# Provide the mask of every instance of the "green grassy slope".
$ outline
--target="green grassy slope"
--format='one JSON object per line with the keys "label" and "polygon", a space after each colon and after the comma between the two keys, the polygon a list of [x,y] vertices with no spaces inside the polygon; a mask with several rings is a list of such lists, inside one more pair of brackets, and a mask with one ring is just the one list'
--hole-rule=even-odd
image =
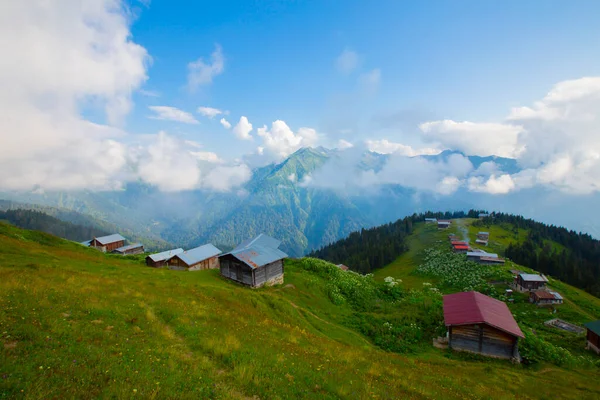
{"label": "green grassy slope", "polygon": [[[600,397],[600,386],[595,369],[569,369],[551,366],[536,369],[501,361],[460,356],[425,345],[405,355],[382,351],[347,322],[359,313],[347,303],[335,305],[327,295],[329,282],[323,276],[301,268],[302,262],[291,260],[286,264],[285,285],[253,291],[220,278],[218,271],[181,272],[144,267],[140,257],[126,258],[108,255],[42,233],[22,230],[0,223],[0,398],[329,398],[564,398],[579,399]],[[590,301],[582,292],[574,290],[573,300],[580,304],[578,296]],[[401,312],[405,303],[400,303],[393,312]],[[585,308],[584,312],[595,313],[593,309]]]}

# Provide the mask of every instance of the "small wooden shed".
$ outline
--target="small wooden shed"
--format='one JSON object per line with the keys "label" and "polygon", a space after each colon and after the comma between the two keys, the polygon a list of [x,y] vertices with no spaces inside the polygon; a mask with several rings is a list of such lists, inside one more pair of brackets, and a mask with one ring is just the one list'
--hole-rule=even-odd
{"label": "small wooden shed", "polygon": [[150,255],[146,257],[146,265],[157,268],[161,267],[166,266],[169,260],[176,255],[185,251],[181,248],[170,250]]}
{"label": "small wooden shed", "polygon": [[211,269],[215,269],[219,268],[219,262],[218,255],[223,252],[210,243],[202,246],[179,253],[173,256],[168,262],[169,269],[178,270],[186,270],[191,271]]}
{"label": "small wooden shed", "polygon": [[258,236],[242,243],[229,253],[220,256],[220,268],[221,274],[225,277],[246,285],[253,287],[259,287],[265,285],[283,284],[284,274],[284,259],[288,257],[287,254],[278,249],[280,245],[280,241],[263,234]]}
{"label": "small wooden shed", "polygon": [[518,340],[525,337],[505,303],[477,292],[473,291],[446,295],[443,299],[443,307],[445,324],[448,328],[448,347],[455,350],[477,353],[493,357],[520,360],[518,349]]}
{"label": "small wooden shed", "polygon": [[349,269],[349,267],[343,264],[337,264],[337,267],[344,271],[348,271]]}
{"label": "small wooden shed", "polygon": [[530,302],[539,306],[549,306],[561,304],[563,303],[563,299],[561,295],[557,292],[542,290],[539,290],[530,292]]}
{"label": "small wooden shed", "polygon": [[450,221],[439,220],[438,219],[437,224],[438,229],[446,229],[450,227],[451,223]]}
{"label": "small wooden shed", "polygon": [[545,289],[548,281],[546,277],[542,275],[522,273],[517,275],[514,282],[514,288],[521,292],[529,292],[534,291],[541,290]]}
{"label": "small wooden shed", "polygon": [[587,328],[587,342],[586,349],[594,351],[600,355],[600,320],[589,322],[583,325]]}
{"label": "small wooden shed", "polygon": [[143,244],[139,243],[135,243],[129,245],[123,246],[112,250],[112,253],[123,255],[131,255],[140,254],[144,253],[144,249]]}
{"label": "small wooden shed", "polygon": [[489,239],[489,232],[487,232],[481,231],[477,233],[477,239],[483,240],[484,241],[488,241]]}
{"label": "small wooden shed", "polygon": [[103,252],[111,252],[116,249],[124,246],[125,238],[119,234],[106,235],[108,236],[97,237],[93,238],[89,243],[89,247],[92,247]]}

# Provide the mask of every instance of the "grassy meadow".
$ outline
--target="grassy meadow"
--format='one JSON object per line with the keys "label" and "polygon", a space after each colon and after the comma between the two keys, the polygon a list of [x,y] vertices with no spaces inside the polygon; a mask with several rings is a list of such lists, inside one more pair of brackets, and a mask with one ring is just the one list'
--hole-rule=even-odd
{"label": "grassy meadow", "polygon": [[[527,366],[435,349],[430,345],[433,334],[444,327],[440,316],[441,294],[422,283],[439,284],[434,278],[413,273],[424,260],[423,250],[432,245],[441,246],[446,235],[427,225],[417,225],[409,243],[410,251],[371,278],[344,272],[325,262],[311,259],[286,260],[284,285],[252,290],[221,278],[218,271],[181,272],[145,267],[142,257],[113,257],[43,233],[21,230],[0,222],[0,398],[46,399],[50,398],[265,399],[312,398],[384,399],[543,398],[594,399],[600,397],[599,369],[590,363],[560,366],[546,361]],[[560,316],[578,323],[590,317],[600,318],[600,300],[560,282],[552,282],[571,301],[561,308]],[[522,327],[540,329],[547,312],[519,300],[513,306]],[[581,351],[582,338],[568,333],[544,332],[544,338],[557,345],[571,341],[569,349],[578,357],[589,357]],[[384,280],[389,275],[403,281],[394,286]]]}

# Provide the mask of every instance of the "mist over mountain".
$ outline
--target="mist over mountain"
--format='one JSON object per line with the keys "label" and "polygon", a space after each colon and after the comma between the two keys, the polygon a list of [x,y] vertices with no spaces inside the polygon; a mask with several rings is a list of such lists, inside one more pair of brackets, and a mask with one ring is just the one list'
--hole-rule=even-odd
{"label": "mist over mountain", "polygon": [[458,172],[475,176],[485,169],[514,174],[520,171],[517,161],[511,158],[467,156],[455,151],[445,151],[437,155],[402,157],[357,149],[341,150],[307,147],[297,151],[281,162],[254,169],[250,180],[238,189],[227,192],[203,190],[163,192],[145,183],[131,183],[118,191],[32,192],[2,192],[0,198],[75,211],[141,236],[189,247],[211,242],[226,249],[253,235],[263,232],[282,239],[282,248],[291,255],[298,256],[344,237],[356,230],[392,221],[410,214],[430,210],[463,210],[477,208],[517,213],[549,223],[587,232],[596,237],[600,235],[598,218],[586,212],[598,199],[598,195],[574,196],[544,188],[533,188],[505,194],[482,193],[463,187],[440,187],[446,170],[449,176]]}

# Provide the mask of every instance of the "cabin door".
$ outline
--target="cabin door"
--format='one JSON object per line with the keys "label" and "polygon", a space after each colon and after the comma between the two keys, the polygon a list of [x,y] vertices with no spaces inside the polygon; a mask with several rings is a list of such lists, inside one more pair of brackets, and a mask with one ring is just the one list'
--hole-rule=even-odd
{"label": "cabin door", "polygon": [[242,266],[238,263],[236,263],[236,280],[240,282],[243,282],[243,275]]}

